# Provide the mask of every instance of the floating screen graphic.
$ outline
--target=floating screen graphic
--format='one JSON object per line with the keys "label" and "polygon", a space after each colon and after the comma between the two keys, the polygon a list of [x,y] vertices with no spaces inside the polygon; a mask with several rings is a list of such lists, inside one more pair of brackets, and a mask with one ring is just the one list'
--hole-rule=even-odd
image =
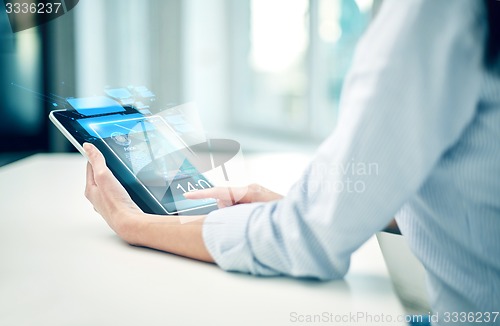
{"label": "floating screen graphic", "polygon": [[[122,178],[121,182],[125,185],[129,186],[140,206],[143,210],[157,214],[176,214],[188,218],[179,220],[182,224],[191,221],[191,216],[208,213],[217,207],[216,199],[186,199],[183,195],[188,192],[206,189],[215,186],[222,187],[240,186],[249,184],[240,144],[234,140],[224,139],[209,139],[205,136],[195,103],[187,103],[179,106],[169,107],[155,114],[144,115],[134,106],[127,106],[110,110],[108,105],[103,107],[102,103],[89,105],[81,99],[69,99],[72,105],[79,109],[54,110],[53,115],[81,146],[85,141],[99,145],[109,160],[113,173],[118,173]],[[114,95],[116,101],[128,98],[129,94],[122,89],[113,89],[110,95]],[[245,194],[241,192],[233,195],[231,188],[227,188],[228,194],[233,203],[238,202]],[[128,89],[133,96],[135,91]],[[110,112],[116,110],[120,112]]]}
{"label": "floating screen graphic", "polygon": [[[85,130],[90,136],[94,137],[99,138],[99,136],[91,127],[91,125],[93,125],[123,119],[122,115],[117,114],[115,115],[108,115],[97,117],[91,117],[84,119],[78,119],[77,121]],[[142,118],[143,116],[144,115],[138,113],[136,114],[129,114],[126,116],[130,119],[138,118]]]}
{"label": "floating screen graphic", "polygon": [[216,201],[212,199],[192,200],[185,199],[183,195],[185,192],[210,188],[211,184],[193,165],[188,158],[189,151],[186,145],[166,123],[161,117],[144,117],[102,122],[88,125],[108,147],[118,157],[149,192],[169,213],[176,212],[181,212],[201,207],[215,205]]}
{"label": "floating screen graphic", "polygon": [[103,96],[97,96],[99,97],[77,98],[73,98],[67,99],[67,102],[79,113],[86,116],[90,116],[104,114],[115,113],[120,112],[124,112],[125,110],[119,103],[107,97]]}

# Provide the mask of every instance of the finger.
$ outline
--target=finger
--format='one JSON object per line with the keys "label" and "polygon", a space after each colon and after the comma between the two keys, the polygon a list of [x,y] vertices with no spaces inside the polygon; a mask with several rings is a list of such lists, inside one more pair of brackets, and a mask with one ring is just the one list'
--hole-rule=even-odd
{"label": "finger", "polygon": [[94,178],[94,173],[92,167],[92,165],[88,162],[87,161],[86,172],[86,182],[87,186],[95,186],[96,184]]}
{"label": "finger", "polygon": [[225,208],[233,205],[232,204],[232,203],[228,201],[218,200],[217,201],[217,205],[219,209]]}
{"label": "finger", "polygon": [[227,207],[238,203],[246,203],[251,202],[252,195],[249,192],[249,187],[215,187],[213,188],[188,192],[184,194],[185,198],[190,199],[198,199],[213,198],[218,199],[220,203],[224,203]]}
{"label": "finger", "polygon": [[229,201],[231,205],[233,205],[237,203],[247,203],[252,202],[252,196],[251,190],[252,189],[247,186],[243,186],[245,187],[233,187],[225,188],[229,197],[225,201]]}
{"label": "finger", "polygon": [[87,161],[86,172],[86,182],[85,191],[84,193],[86,198],[92,201],[94,189],[96,189],[96,186],[93,174],[94,174],[92,168],[91,164]]}
{"label": "finger", "polygon": [[101,152],[93,145],[89,143],[84,143],[83,147],[87,155],[93,171],[94,184],[98,185],[99,183],[104,181],[108,178],[111,173],[106,164],[105,159]]}
{"label": "finger", "polygon": [[99,172],[101,170],[106,166],[104,157],[100,151],[92,144],[88,143],[84,143],[83,147],[95,172]]}
{"label": "finger", "polygon": [[188,199],[199,199],[214,198],[220,200],[229,200],[231,199],[230,192],[229,188],[223,187],[216,187],[207,189],[188,192],[184,193],[184,197]]}

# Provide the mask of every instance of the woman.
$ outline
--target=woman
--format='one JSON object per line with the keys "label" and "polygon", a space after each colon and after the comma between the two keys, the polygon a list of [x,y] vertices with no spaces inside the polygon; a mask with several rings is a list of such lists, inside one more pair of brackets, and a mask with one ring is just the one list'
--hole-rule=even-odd
{"label": "woman", "polygon": [[[341,101],[341,114],[337,129],[320,147],[316,156],[302,177],[284,198],[253,186],[239,205],[215,211],[191,224],[181,225],[176,221],[142,213],[105,166],[102,156],[92,145],[84,145],[89,157],[86,196],[115,232],[128,243],[155,248],[197,259],[216,263],[223,269],[265,275],[286,275],[324,279],[342,278],[348,269],[350,255],[374,233],[384,228],[394,215],[413,252],[426,267],[430,301],[434,312],[473,312],[482,313],[498,311],[500,304],[500,79],[495,73],[500,49],[500,2],[469,0],[387,0],[358,46],[350,73],[346,79]],[[377,165],[376,171],[371,173],[346,173],[346,168],[351,162]],[[216,197],[224,202],[223,191],[216,189],[190,193],[187,198]],[[361,191],[348,191],[330,186],[355,182],[363,186]]]}

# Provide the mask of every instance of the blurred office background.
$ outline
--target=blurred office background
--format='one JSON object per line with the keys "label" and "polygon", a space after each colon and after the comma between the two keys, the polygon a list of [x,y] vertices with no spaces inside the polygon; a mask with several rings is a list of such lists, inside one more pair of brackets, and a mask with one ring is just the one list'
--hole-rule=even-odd
{"label": "blurred office background", "polygon": [[37,152],[71,151],[71,146],[48,121],[47,114],[53,107],[47,97],[78,97],[101,95],[106,86],[144,85],[150,88],[165,107],[195,100],[207,134],[212,137],[228,137],[241,141],[244,150],[289,150],[314,147],[334,129],[343,79],[350,64],[355,45],[378,8],[381,0],[82,0],[75,8],[64,16],[39,27],[13,34],[4,9],[0,14],[0,165]]}

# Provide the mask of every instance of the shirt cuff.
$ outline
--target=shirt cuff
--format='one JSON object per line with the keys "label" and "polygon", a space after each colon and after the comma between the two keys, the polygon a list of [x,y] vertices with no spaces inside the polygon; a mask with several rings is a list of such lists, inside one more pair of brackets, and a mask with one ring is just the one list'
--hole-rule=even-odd
{"label": "shirt cuff", "polygon": [[258,263],[254,258],[248,236],[248,227],[252,217],[259,213],[263,209],[264,203],[253,203],[251,204],[242,204],[222,209],[216,210],[208,214],[203,225],[203,237],[206,247],[218,266],[227,271],[236,271],[260,275],[277,275],[276,272]]}

